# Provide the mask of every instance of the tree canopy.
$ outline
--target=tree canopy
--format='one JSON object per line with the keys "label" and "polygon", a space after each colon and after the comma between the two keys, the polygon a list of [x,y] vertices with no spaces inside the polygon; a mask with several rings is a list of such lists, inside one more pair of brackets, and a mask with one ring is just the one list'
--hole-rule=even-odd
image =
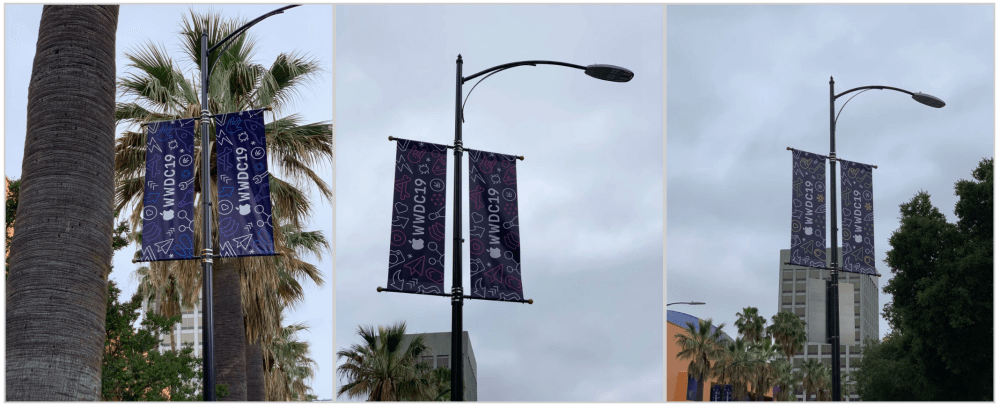
{"label": "tree canopy", "polygon": [[929,192],[920,191],[910,201],[900,205],[900,225],[889,240],[892,249],[887,252],[886,262],[894,273],[884,290],[893,299],[882,311],[893,331],[883,342],[868,342],[863,350],[863,361],[857,377],[862,400],[993,400],[993,348],[993,158],[982,160],[972,172],[973,180],[960,180],[954,185],[958,200],[954,212],[959,220],[951,224],[940,211],[931,204]]}

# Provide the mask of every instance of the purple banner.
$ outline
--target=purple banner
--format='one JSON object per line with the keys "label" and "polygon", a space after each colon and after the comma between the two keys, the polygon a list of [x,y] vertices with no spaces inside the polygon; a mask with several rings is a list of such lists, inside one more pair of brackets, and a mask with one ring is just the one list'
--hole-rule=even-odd
{"label": "purple banner", "polygon": [[187,119],[152,123],[146,125],[146,162],[143,207],[142,215],[143,221],[141,251],[140,261],[158,261],[192,259],[194,255],[193,227],[194,213],[194,151],[193,147],[194,119]]}
{"label": "purple banner", "polygon": [[871,275],[875,274],[873,208],[872,166],[840,159],[841,165],[841,205],[842,213],[841,222],[842,226],[843,270]]}
{"label": "purple banner", "polygon": [[468,149],[469,156],[470,226],[470,266],[472,290],[471,297],[504,300],[523,300],[520,260],[520,247],[517,190],[516,157],[512,156]]}
{"label": "purple banner", "polygon": [[225,257],[266,256],[275,254],[273,239],[272,210],[267,159],[266,137],[262,109],[223,114],[215,116],[216,140],[220,256]]}
{"label": "purple banner", "polygon": [[392,228],[390,246],[388,286],[396,290],[415,293],[444,294],[444,249],[446,206],[446,160],[447,146],[401,139],[397,139]]}
{"label": "purple banner", "polygon": [[792,149],[793,155],[793,189],[792,200],[791,250],[790,263],[803,266],[814,267],[826,267],[826,257],[825,228],[826,224],[825,189],[825,171],[826,157],[808,152]]}

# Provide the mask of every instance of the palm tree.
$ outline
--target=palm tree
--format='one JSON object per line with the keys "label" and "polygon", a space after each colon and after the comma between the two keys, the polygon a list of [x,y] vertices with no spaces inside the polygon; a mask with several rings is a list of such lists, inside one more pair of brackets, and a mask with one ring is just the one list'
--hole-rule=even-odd
{"label": "palm tree", "polygon": [[427,366],[418,359],[427,348],[422,335],[412,336],[407,343],[405,336],[406,325],[403,321],[387,327],[380,326],[377,330],[371,326],[360,326],[357,333],[362,339],[362,343],[352,345],[346,349],[341,349],[337,354],[338,361],[343,357],[346,361],[337,368],[338,376],[348,382],[338,391],[337,396],[346,395],[350,398],[367,397],[367,401],[388,401],[421,400],[428,392],[425,387]]}
{"label": "palm tree", "polygon": [[781,352],[779,347],[773,344],[771,338],[767,337],[760,341],[751,345],[750,350],[750,355],[756,361],[761,362],[753,366],[753,379],[751,383],[753,391],[758,400],[762,396],[777,383],[777,375],[772,366],[772,364],[778,357]]}
{"label": "palm tree", "polygon": [[772,336],[790,363],[792,357],[806,343],[805,323],[796,315],[787,311],[781,311],[772,317],[772,325],[768,326],[766,330],[767,334]]}
{"label": "palm tree", "polygon": [[757,307],[745,307],[742,313],[738,312],[735,316],[739,317],[735,323],[740,334],[752,343],[760,341],[765,332],[766,318],[759,316]]}
{"label": "palm tree", "polygon": [[720,384],[728,384],[733,386],[733,398],[738,402],[744,400],[748,394],[747,389],[753,380],[753,372],[754,360],[750,350],[750,344],[742,336],[723,346],[711,370],[712,375]]}
{"label": "palm tree", "polygon": [[793,371],[790,362],[784,359],[776,359],[770,363],[771,370],[774,376],[774,385],[778,387],[778,391],[774,396],[774,401],[786,401],[794,399],[794,391],[796,387],[801,381],[799,377],[799,371]]}
{"label": "palm tree", "polygon": [[804,374],[802,382],[805,393],[805,398],[808,402],[810,394],[816,394],[816,401],[824,400],[821,392],[826,389],[829,375],[827,366],[819,360],[815,359],[806,359],[801,368]]}
{"label": "palm tree", "polygon": [[315,399],[305,381],[313,376],[315,361],[308,357],[309,353],[309,343],[297,340],[296,333],[308,328],[302,324],[294,324],[283,327],[281,334],[275,338],[263,352],[266,367],[263,386],[266,390],[266,401],[305,401]]}
{"label": "palm tree", "polygon": [[112,258],[114,180],[113,176],[115,47],[119,6],[63,6],[44,6],[28,92],[27,125],[19,203],[10,250],[10,266],[6,290],[6,400],[96,400],[100,399],[107,295],[107,280]]}
{"label": "palm tree", "polygon": [[[252,61],[257,40],[250,32],[236,38],[225,53],[214,52],[209,57],[209,67],[219,60],[211,74],[208,110],[214,114],[271,106],[276,118],[265,124],[276,249],[280,256],[225,259],[216,261],[213,276],[213,289],[216,373],[219,384],[228,384],[230,393],[226,400],[246,400],[247,370],[258,371],[257,356],[257,344],[280,332],[280,302],[272,294],[279,290],[282,280],[280,270],[285,264],[286,273],[297,278],[307,277],[298,255],[285,240],[287,235],[277,231],[301,231],[313,205],[299,185],[312,185],[328,200],[332,200],[332,190],[311,168],[332,159],[332,128],[327,122],[304,124],[298,115],[279,116],[300,90],[321,71],[316,60],[296,53],[282,54],[268,67]],[[208,32],[210,45],[217,43],[244,22],[237,20],[224,20],[218,15],[201,15],[192,11],[181,27],[182,45],[191,80],[162,46],[149,43],[124,54],[129,61],[127,74],[118,81],[118,88],[126,101],[118,103],[114,118],[131,126],[118,140],[115,159],[118,209],[132,207],[131,219],[134,229],[139,229],[145,166],[145,135],[134,127],[144,122],[197,116],[201,109],[199,94],[201,32]],[[153,262],[149,270],[159,283],[174,280],[185,300],[196,299],[201,287],[201,269],[198,261]],[[200,151],[195,161],[195,192],[202,195],[200,177],[209,176],[212,186],[208,194],[216,195],[215,157],[211,151],[210,175],[201,174]],[[201,198],[196,198],[194,224],[201,225]],[[196,227],[194,246],[202,247],[201,229]],[[201,126],[196,126],[195,146],[200,146]],[[207,138],[214,139],[214,129],[210,129]],[[210,238],[217,243],[217,229]],[[213,219],[218,211],[212,208]],[[252,372],[251,378],[261,378]]]}
{"label": "palm tree", "polygon": [[688,321],[686,331],[675,335],[676,342],[681,351],[677,353],[677,358],[690,360],[688,367],[688,376],[697,379],[697,400],[701,401],[704,397],[704,381],[708,376],[712,367],[711,361],[719,358],[722,351],[722,344],[724,340],[722,330],[724,323],[713,329],[711,319],[705,320],[699,319],[697,327],[692,323]]}

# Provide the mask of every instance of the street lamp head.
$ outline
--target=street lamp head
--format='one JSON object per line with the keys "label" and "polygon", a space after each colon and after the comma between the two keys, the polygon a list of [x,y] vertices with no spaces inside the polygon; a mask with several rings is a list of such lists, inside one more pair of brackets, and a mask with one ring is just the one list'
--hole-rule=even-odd
{"label": "street lamp head", "polygon": [[602,64],[595,64],[586,66],[585,73],[590,76],[599,79],[614,82],[629,82],[634,76],[633,72],[625,68],[612,65]]}
{"label": "street lamp head", "polygon": [[928,94],[918,92],[914,94],[913,93],[912,98],[917,101],[928,106],[936,108],[940,108],[946,105],[944,101],[938,98]]}

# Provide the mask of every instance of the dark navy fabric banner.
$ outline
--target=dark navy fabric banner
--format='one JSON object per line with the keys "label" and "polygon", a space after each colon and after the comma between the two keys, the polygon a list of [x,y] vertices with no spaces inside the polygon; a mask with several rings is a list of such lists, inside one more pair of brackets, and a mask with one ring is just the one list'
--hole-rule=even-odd
{"label": "dark navy fabric banner", "polygon": [[843,270],[871,275],[875,274],[874,244],[872,172],[872,166],[840,159],[841,165],[841,204],[842,214],[841,218],[843,257]]}
{"label": "dark navy fabric banner", "polygon": [[157,261],[191,259],[194,255],[193,227],[195,194],[193,185],[194,181],[194,119],[188,119],[151,123],[146,126],[146,162],[143,207],[142,216],[143,220],[142,235],[141,261]]}
{"label": "dark navy fabric banner", "polygon": [[471,297],[504,300],[523,300],[520,260],[520,245],[518,211],[516,160],[514,156],[468,149],[469,156],[470,226],[470,270],[472,289]]}
{"label": "dark navy fabric banner", "polygon": [[790,264],[812,267],[826,267],[826,260],[827,256],[825,238],[826,215],[825,198],[825,181],[826,157],[808,152],[792,149],[793,155],[793,177],[792,212],[790,259]]}
{"label": "dark navy fabric banner", "polygon": [[275,254],[273,239],[272,210],[270,194],[265,132],[262,109],[215,115],[216,137],[219,232],[220,256],[225,257],[261,256]]}
{"label": "dark navy fabric banner", "polygon": [[415,293],[444,294],[444,252],[446,201],[447,146],[401,139],[397,139],[392,226],[390,245],[388,286],[396,290]]}

